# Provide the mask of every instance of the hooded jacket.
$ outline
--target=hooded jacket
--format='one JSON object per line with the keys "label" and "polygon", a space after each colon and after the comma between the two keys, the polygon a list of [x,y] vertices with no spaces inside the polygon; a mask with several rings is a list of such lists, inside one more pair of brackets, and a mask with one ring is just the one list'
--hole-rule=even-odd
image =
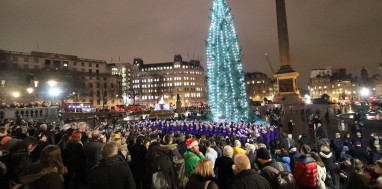
{"label": "hooded jacket", "polygon": [[326,170],[329,171],[333,171],[336,167],[335,160],[335,156],[334,158],[333,154],[329,148],[325,146],[322,146],[321,148],[321,152],[319,154],[322,160],[325,165]]}

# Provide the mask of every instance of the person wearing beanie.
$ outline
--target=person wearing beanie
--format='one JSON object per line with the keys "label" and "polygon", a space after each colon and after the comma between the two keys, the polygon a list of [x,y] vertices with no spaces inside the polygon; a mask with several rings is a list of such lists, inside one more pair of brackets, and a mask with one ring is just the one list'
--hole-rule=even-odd
{"label": "person wearing beanie", "polygon": [[272,187],[273,188],[277,188],[277,186],[278,180],[277,182],[278,176],[278,172],[281,171],[287,171],[287,170],[284,164],[279,162],[274,161],[271,156],[269,152],[266,148],[260,148],[257,152],[257,156],[258,162],[260,162],[262,168],[260,174],[262,176],[269,182]]}
{"label": "person wearing beanie", "polygon": [[205,157],[199,150],[199,144],[196,140],[191,138],[186,141],[187,149],[188,150],[184,153],[185,165],[186,175],[189,176],[190,176],[194,173],[194,169],[196,166],[197,162],[201,159],[205,158]]}

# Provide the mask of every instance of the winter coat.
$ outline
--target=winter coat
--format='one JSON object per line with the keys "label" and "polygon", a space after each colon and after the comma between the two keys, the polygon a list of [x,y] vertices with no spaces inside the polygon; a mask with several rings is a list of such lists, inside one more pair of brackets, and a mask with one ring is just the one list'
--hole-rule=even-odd
{"label": "winter coat", "polygon": [[319,154],[321,158],[325,165],[327,171],[333,171],[336,167],[335,161],[336,161],[334,156],[333,155],[333,154],[329,148],[325,146],[322,146],[321,148],[321,152]]}
{"label": "winter coat", "polygon": [[217,152],[218,156],[218,157],[222,157],[223,154],[221,149],[217,146],[211,146],[211,148],[212,148]]}
{"label": "winter coat", "polygon": [[138,144],[135,144],[132,148],[130,152],[131,156],[131,163],[130,161],[131,170],[134,176],[134,178],[140,178],[144,177],[145,171],[145,159],[147,151],[146,147],[142,145]]}
{"label": "winter coat", "polygon": [[295,168],[296,162],[297,164],[298,159],[301,155],[302,154],[298,151],[296,151],[294,152],[289,154],[291,162],[290,161],[291,172],[293,172]]}
{"label": "winter coat", "polygon": [[[60,189],[64,188],[64,181],[62,175],[56,172],[51,172],[51,173],[44,175],[43,175],[36,180],[28,184],[29,188],[30,189]],[[49,166],[48,165],[38,164],[33,164],[27,168],[24,176],[22,177],[41,172],[44,168],[49,168]]]}
{"label": "winter coat", "polygon": [[[272,188],[277,188],[277,182],[278,184],[277,178],[278,180],[278,174],[268,169],[265,169],[265,167],[270,166],[280,171],[282,171],[281,168],[279,168],[279,165],[283,165],[283,163],[280,163],[273,160],[268,162],[263,165],[262,164],[262,169],[260,173],[260,175],[266,179],[270,184]],[[285,165],[282,169],[285,170],[287,170],[286,169]]]}
{"label": "winter coat", "polygon": [[320,167],[322,166],[317,165],[317,188],[315,189],[326,189],[325,181],[326,179],[326,168],[324,167]]}
{"label": "winter coat", "polygon": [[102,159],[99,164],[91,169],[88,176],[88,184],[89,188],[96,189],[106,189],[110,188],[117,189],[135,189],[136,187],[132,173],[129,166],[124,159],[117,155],[106,159]]}
{"label": "winter coat", "polygon": [[49,145],[49,143],[45,141],[46,142],[42,141],[39,141],[36,147],[33,151],[34,152],[31,152],[32,161],[35,162],[40,159],[40,154],[43,149],[47,146]]}
{"label": "winter coat", "polygon": [[167,189],[176,189],[176,186],[175,181],[177,177],[175,174],[172,162],[172,158],[161,152],[159,152],[155,154],[147,154],[146,163],[146,171],[145,175],[144,188],[150,189],[152,184],[152,180],[153,174],[154,174],[160,171],[165,176],[168,187]]}
{"label": "winter coat", "polygon": [[353,146],[355,147],[351,148],[349,154],[354,158],[356,158],[360,160],[364,165],[368,164],[370,157],[370,156],[365,148],[364,148],[357,146]]}
{"label": "winter coat", "polygon": [[[196,167],[197,162],[201,159],[205,158],[205,156],[204,155],[198,156],[191,151],[190,152],[189,150],[184,153],[185,165],[186,174],[187,176],[191,176],[194,172],[194,168]],[[194,156],[191,155],[194,154]]]}
{"label": "winter coat", "polygon": [[215,174],[217,174],[218,179],[218,183],[221,189],[222,188],[227,188],[228,186],[228,180],[230,180],[234,175],[234,173],[232,169],[232,165],[234,165],[234,160],[230,157],[223,156],[218,158],[217,159],[215,165]]}
{"label": "winter coat", "polygon": [[298,186],[308,187],[312,187],[316,186],[317,182],[317,164],[310,154],[303,154],[298,160],[295,167],[294,174],[295,179]]}
{"label": "winter coat", "polygon": [[237,154],[244,154],[245,156],[246,152],[244,149],[243,149],[239,147],[233,147],[233,152],[232,159],[234,159]]}
{"label": "winter coat", "polygon": [[205,157],[211,160],[213,164],[213,168],[215,165],[215,163],[218,155],[216,151],[212,148],[208,148],[205,154]]}
{"label": "winter coat", "polygon": [[256,153],[252,152],[248,153],[247,155],[251,164],[251,168],[254,169],[255,168],[254,164],[256,163],[257,156],[256,158]]}
{"label": "winter coat", "polygon": [[382,151],[378,151],[374,150],[372,154],[372,162],[374,163],[378,160],[382,158]]}
{"label": "winter coat", "polygon": [[85,161],[86,161],[83,147],[81,143],[69,143],[68,146],[67,150],[68,156],[68,169],[69,173],[74,172],[78,175],[80,176],[84,173],[85,169]]}
{"label": "winter coat", "polygon": [[228,188],[231,189],[250,189],[257,188],[266,189],[270,189],[272,188],[268,181],[254,170],[252,169],[248,169],[250,170],[243,170],[239,173],[235,175],[232,179]]}
{"label": "winter coat", "polygon": [[286,156],[284,157],[278,158],[277,161],[283,163],[285,167],[288,172],[291,172],[291,168],[290,165],[291,161],[290,157]]}
{"label": "winter coat", "polygon": [[29,152],[20,151],[22,152],[16,151],[18,152],[11,152],[11,153],[1,157],[1,161],[6,165],[7,169],[7,171],[5,177],[9,180],[14,182],[19,183],[19,177],[24,173],[26,168],[32,165],[32,160],[30,155]]}
{"label": "winter coat", "polygon": [[160,147],[161,151],[169,157],[172,158],[176,157],[180,158],[181,156],[177,147],[179,145],[175,144],[169,144],[165,145],[160,145]]}
{"label": "winter coat", "polygon": [[86,170],[88,171],[93,167],[99,163],[99,162],[102,158],[102,150],[105,144],[96,139],[92,139],[87,142],[84,143],[84,151],[86,158]]}
{"label": "winter coat", "polygon": [[205,184],[206,186],[207,181],[211,181],[208,184],[207,189],[219,189],[216,179],[212,177],[209,177],[205,178],[199,175],[193,174],[189,177],[189,180],[186,185],[185,188],[186,189],[205,189]]}

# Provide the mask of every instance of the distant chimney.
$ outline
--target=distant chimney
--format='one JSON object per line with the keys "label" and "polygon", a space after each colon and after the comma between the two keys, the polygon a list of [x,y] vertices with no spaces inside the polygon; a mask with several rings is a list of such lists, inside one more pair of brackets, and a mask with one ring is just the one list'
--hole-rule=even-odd
{"label": "distant chimney", "polygon": [[174,55],[174,62],[182,62],[182,56],[178,54]]}

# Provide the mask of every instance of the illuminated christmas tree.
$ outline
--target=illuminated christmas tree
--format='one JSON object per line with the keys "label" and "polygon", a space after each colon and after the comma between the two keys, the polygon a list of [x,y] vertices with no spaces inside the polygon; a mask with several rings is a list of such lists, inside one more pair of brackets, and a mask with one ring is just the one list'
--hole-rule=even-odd
{"label": "illuminated christmas tree", "polygon": [[211,24],[209,28],[209,33],[206,42],[208,86],[208,100],[211,107],[211,118],[215,121],[219,119],[224,119],[228,121],[248,121],[250,118],[249,114],[250,112],[244,79],[244,75],[241,62],[242,51],[238,39],[233,22],[233,18],[230,13],[230,9],[225,0],[214,0],[210,15]]}

